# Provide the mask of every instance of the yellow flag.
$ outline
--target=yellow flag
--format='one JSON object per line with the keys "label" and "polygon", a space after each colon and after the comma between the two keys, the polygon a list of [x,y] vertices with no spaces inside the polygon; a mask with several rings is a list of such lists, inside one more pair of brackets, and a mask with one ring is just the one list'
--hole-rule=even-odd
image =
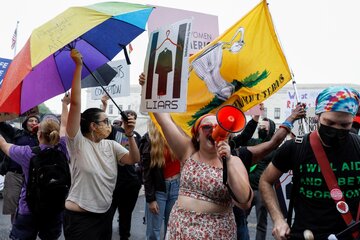
{"label": "yellow flag", "polygon": [[290,70],[275,33],[272,21],[266,1],[264,0],[245,16],[224,33],[212,42],[207,47],[190,58],[190,62],[187,103],[187,111],[184,113],[171,113],[173,119],[183,130],[189,134],[191,127],[198,118],[204,114],[211,112],[216,113],[217,109],[226,104],[235,105],[243,111],[246,111],[257,104],[262,102],[281,88],[291,79]]}

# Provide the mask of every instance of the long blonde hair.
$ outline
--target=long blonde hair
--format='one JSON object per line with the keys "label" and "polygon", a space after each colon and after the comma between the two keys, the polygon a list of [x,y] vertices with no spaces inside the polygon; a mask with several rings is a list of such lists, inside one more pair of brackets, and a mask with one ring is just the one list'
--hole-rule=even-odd
{"label": "long blonde hair", "polygon": [[166,141],[157,128],[154,123],[150,120],[148,122],[148,132],[150,140],[151,147],[150,156],[151,157],[150,168],[157,167],[162,168],[165,164],[165,159],[164,155],[165,151],[169,151],[172,160],[176,159],[173,153],[169,147]]}

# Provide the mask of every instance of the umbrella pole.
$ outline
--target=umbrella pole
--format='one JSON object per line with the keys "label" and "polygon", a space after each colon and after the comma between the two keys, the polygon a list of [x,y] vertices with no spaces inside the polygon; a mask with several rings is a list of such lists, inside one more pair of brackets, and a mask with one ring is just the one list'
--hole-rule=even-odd
{"label": "umbrella pole", "polygon": [[106,90],[97,78],[85,63],[83,59],[83,64],[85,67],[90,73],[95,80],[103,90],[108,96],[109,98],[114,104],[120,112],[120,114],[123,120],[127,122],[128,121],[128,117],[127,116],[116,103],[114,100]]}

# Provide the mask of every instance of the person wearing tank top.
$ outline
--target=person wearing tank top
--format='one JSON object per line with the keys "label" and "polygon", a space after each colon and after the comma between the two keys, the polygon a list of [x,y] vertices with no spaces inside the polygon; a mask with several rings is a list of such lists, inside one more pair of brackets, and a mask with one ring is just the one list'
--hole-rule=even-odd
{"label": "person wearing tank top", "polygon": [[[166,235],[166,239],[236,239],[236,229],[234,217],[232,209],[234,203],[242,208],[248,208],[252,199],[252,191],[250,187],[247,172],[242,162],[238,157],[231,155],[230,147],[226,140],[224,141],[215,142],[211,137],[212,132],[217,124],[216,116],[212,114],[208,114],[204,115],[198,119],[192,128],[192,138],[188,137],[172,120],[169,114],[165,113],[154,113],[155,118],[161,127],[168,144],[175,155],[180,161],[182,167],[181,172],[179,195],[177,200],[171,212]],[[228,168],[228,183],[239,203],[233,201],[227,188],[223,183],[223,175],[222,156],[226,157]]]}
{"label": "person wearing tank top", "polygon": [[[177,159],[179,159],[181,165],[180,178],[180,186],[178,199],[172,209],[165,238],[170,240],[179,239],[236,239],[236,225],[232,208],[234,204],[245,209],[249,208],[253,195],[249,182],[248,175],[243,163],[237,156],[233,156],[227,139],[216,142],[211,137],[213,130],[217,124],[216,116],[213,114],[205,114],[198,119],[192,127],[191,138],[177,125],[173,121],[169,113],[153,113],[154,116],[162,131],[167,143]],[[228,189],[223,183],[223,165],[222,158],[225,158],[227,165],[227,184],[232,191],[233,195],[237,200],[237,202],[233,201]],[[139,84],[144,86],[146,79],[144,73],[139,76]]]}

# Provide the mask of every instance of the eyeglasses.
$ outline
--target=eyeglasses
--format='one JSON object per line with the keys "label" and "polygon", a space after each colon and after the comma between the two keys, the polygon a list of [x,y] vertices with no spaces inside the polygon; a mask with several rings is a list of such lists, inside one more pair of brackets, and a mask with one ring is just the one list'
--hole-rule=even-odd
{"label": "eyeglasses", "polygon": [[203,124],[198,127],[204,131],[204,132],[208,133],[214,129],[217,125],[218,124],[213,124],[209,123],[207,124]]}
{"label": "eyeglasses", "polygon": [[108,118],[104,118],[106,119],[100,121],[96,121],[94,122],[98,124],[102,122],[105,123],[103,124],[109,125],[110,123]]}

